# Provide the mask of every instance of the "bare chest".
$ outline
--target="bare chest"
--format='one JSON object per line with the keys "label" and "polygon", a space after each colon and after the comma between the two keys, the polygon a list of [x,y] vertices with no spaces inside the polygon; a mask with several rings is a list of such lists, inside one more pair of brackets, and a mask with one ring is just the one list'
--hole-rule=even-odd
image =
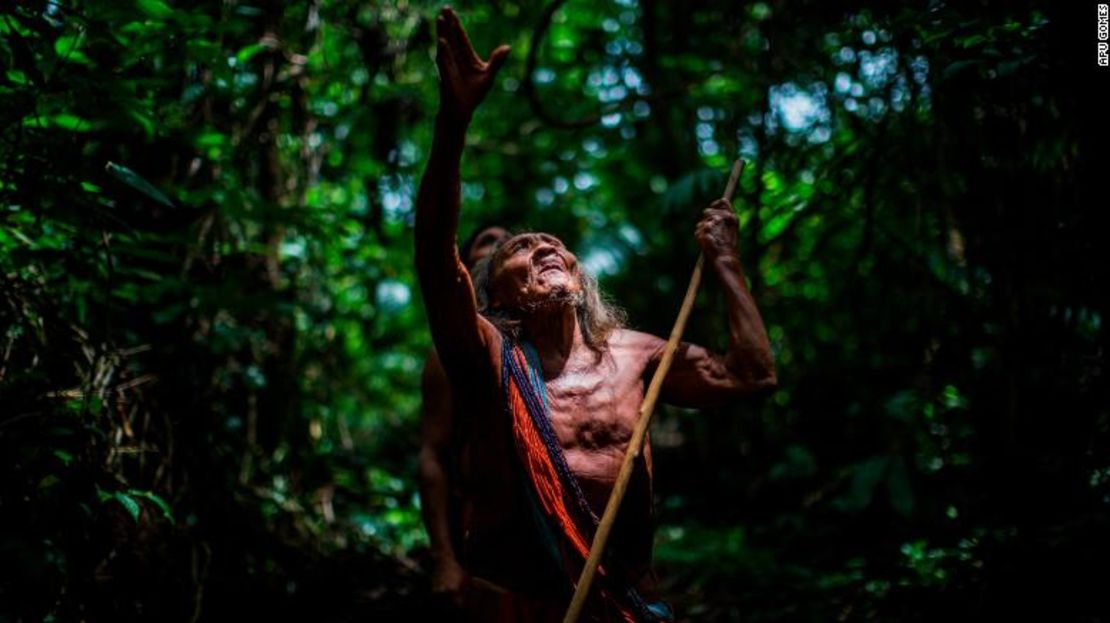
{"label": "bare chest", "polygon": [[604,356],[599,362],[588,358],[571,363],[557,376],[548,380],[546,386],[551,409],[550,414],[553,428],[565,451],[599,452],[605,454],[623,452],[635,425],[644,390],[643,365],[631,358],[618,356]]}

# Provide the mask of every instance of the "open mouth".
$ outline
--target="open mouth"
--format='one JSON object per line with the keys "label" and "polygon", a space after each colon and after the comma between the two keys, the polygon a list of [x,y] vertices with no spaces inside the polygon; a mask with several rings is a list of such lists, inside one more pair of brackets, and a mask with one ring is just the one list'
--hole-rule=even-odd
{"label": "open mouth", "polygon": [[565,267],[561,261],[557,259],[552,260],[545,260],[538,265],[538,274],[543,274],[552,271],[565,271]]}

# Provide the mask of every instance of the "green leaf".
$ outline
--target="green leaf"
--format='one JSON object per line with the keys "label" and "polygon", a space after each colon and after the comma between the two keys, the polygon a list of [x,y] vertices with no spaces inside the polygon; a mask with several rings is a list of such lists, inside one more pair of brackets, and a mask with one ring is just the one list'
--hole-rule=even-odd
{"label": "green leaf", "polygon": [[166,324],[172,322],[181,317],[186,310],[185,304],[173,304],[162,309],[156,310],[152,313],[152,320],[157,324]]}
{"label": "green leaf", "polygon": [[971,60],[963,60],[952,63],[945,68],[942,73],[942,79],[947,80],[960,73],[980,65],[983,61],[976,59]]}
{"label": "green leaf", "polygon": [[885,412],[893,418],[904,421],[911,421],[914,416],[918,413],[920,407],[917,395],[913,390],[901,390],[888,399],[885,405]]}
{"label": "green leaf", "polygon": [[161,0],[137,0],[136,5],[139,10],[151,17],[159,19],[166,19],[172,16],[174,12],[173,9]]}
{"label": "green leaf", "polygon": [[153,492],[135,489],[130,489],[127,493],[133,496],[140,497],[147,499],[154,503],[162,511],[163,517],[167,519],[171,524],[175,524],[175,520],[173,516],[171,507],[165,500]]}
{"label": "green leaf", "polygon": [[92,61],[79,49],[84,38],[84,32],[80,32],[70,35],[64,35],[55,40],[54,49],[58,58],[65,61],[77,63],[85,65],[92,65]]}
{"label": "green leaf", "polygon": [[138,521],[141,511],[141,507],[136,500],[126,493],[117,491],[112,493],[109,497],[109,499],[113,499],[123,506],[131,516],[133,520]]}
{"label": "green leaf", "polygon": [[976,34],[958,40],[958,44],[962,47],[967,49],[978,46],[987,41],[987,36]]}
{"label": "green leaf", "polygon": [[22,122],[23,127],[48,128],[56,128],[76,132],[86,132],[95,129],[95,124],[85,119],[69,113],[60,113],[52,116],[29,116],[24,118]]}
{"label": "green leaf", "polygon": [[161,22],[152,22],[148,20],[144,21],[136,21],[125,24],[117,29],[117,32],[123,35],[148,35],[153,31],[162,29],[165,25]]}
{"label": "green leaf", "polygon": [[968,404],[968,400],[963,396],[958,388],[953,385],[946,385],[943,390],[942,398],[942,402],[947,409],[956,409],[967,408]]}
{"label": "green leaf", "polygon": [[15,238],[24,244],[32,248],[36,246],[35,241],[26,236],[23,232],[18,229],[8,229],[7,231]]}
{"label": "green leaf", "polygon": [[195,139],[194,144],[199,148],[219,147],[224,145],[228,142],[226,138],[223,134],[216,132],[204,132]]}
{"label": "green leaf", "polygon": [[796,444],[786,447],[784,460],[772,466],[768,475],[771,480],[780,480],[794,478],[805,478],[814,475],[817,471],[815,459],[808,449],[802,446]]}
{"label": "green leaf", "polygon": [[6,78],[14,84],[25,85],[29,82],[26,75],[22,70],[14,69],[6,70]]}
{"label": "green leaf", "polygon": [[132,108],[129,112],[129,116],[142,128],[147,140],[151,140],[155,136],[156,130],[156,125],[153,119],[148,115],[141,111]]}
{"label": "green leaf", "polygon": [[106,164],[106,171],[124,183],[164,206],[172,208],[176,207],[174,203],[163,193],[149,182],[127,167],[110,162]]}
{"label": "green leaf", "polygon": [[216,56],[220,53],[220,47],[213,42],[201,39],[191,39],[186,44],[187,55],[191,58],[208,61],[215,60]]}
{"label": "green leaf", "polygon": [[254,43],[239,50],[236,56],[236,61],[238,65],[242,65],[246,63],[257,54],[269,48],[270,47],[262,43]]}
{"label": "green leaf", "polygon": [[888,456],[882,455],[873,457],[856,465],[853,478],[847,493],[837,500],[837,506],[844,510],[851,512],[859,512],[871,504],[877,484],[881,481],[890,461]]}

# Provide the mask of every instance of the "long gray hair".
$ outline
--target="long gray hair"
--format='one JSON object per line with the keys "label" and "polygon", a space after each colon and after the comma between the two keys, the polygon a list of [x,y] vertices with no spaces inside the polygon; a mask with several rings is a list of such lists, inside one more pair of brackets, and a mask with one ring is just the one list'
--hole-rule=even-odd
{"label": "long gray hair", "polygon": [[[612,304],[601,294],[596,278],[579,267],[581,290],[573,299],[578,322],[583,340],[589,349],[599,355],[607,350],[607,339],[616,330],[623,328],[626,318],[624,311]],[[472,270],[472,278],[479,312],[504,334],[515,340],[520,339],[522,328],[521,310],[493,306],[492,261],[497,255],[502,243],[510,237],[506,236],[487,256],[476,263]]]}

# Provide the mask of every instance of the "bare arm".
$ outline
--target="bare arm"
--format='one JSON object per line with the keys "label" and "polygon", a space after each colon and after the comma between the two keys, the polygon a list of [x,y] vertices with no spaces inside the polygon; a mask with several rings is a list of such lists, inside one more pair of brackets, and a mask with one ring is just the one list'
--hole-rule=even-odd
{"label": "bare arm", "polygon": [[422,379],[422,413],[421,448],[419,460],[419,484],[423,519],[429,536],[434,564],[432,583],[433,592],[443,595],[457,604],[461,602],[462,592],[467,582],[467,575],[458,561],[453,534],[457,534],[462,530],[457,524],[459,517],[452,512],[452,485],[458,477],[456,465],[452,464],[453,408],[450,383],[434,351],[426,362]]}
{"label": "bare arm", "polygon": [[[703,250],[707,269],[715,274],[725,295],[729,335],[728,349],[724,355],[715,354],[700,346],[687,343],[680,344],[671,369],[664,383],[662,397],[665,402],[681,406],[702,407],[720,404],[742,395],[766,391],[776,386],[777,382],[773,356],[759,310],[747,286],[737,247],[737,219],[730,204],[724,200],[718,200],[706,209],[696,231],[696,237]],[[654,357],[661,356],[662,344]]]}
{"label": "bare arm", "polygon": [[431,153],[419,190],[416,209],[416,267],[424,297],[434,342],[447,370],[457,369],[480,352],[489,330],[478,314],[469,275],[459,258],[456,245],[460,203],[460,178],[459,169],[467,128],[473,113],[492,85],[493,78],[508,54],[507,46],[496,48],[487,63],[476,55],[458,18],[450,8],[444,8],[437,19],[437,64],[440,75],[440,103]]}

